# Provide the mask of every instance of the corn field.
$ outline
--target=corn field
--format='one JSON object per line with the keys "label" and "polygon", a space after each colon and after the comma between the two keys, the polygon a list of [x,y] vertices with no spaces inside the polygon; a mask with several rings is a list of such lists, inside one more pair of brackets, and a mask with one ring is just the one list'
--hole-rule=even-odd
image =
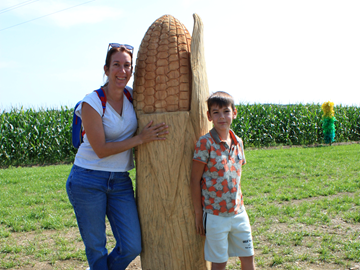
{"label": "corn field", "polygon": [[43,164],[47,164],[70,161],[73,159],[76,152],[71,143],[71,136],[72,114],[73,110],[63,106],[60,110],[44,110],[36,111],[32,109],[25,110],[21,109],[13,109],[9,112],[4,112],[0,114],[0,162],[1,166],[16,165]]}
{"label": "corn field", "polygon": [[[294,105],[240,105],[236,106],[238,111],[238,117],[233,121],[232,128],[235,133],[243,139],[245,147],[254,147],[284,145],[308,145],[324,143],[324,139],[321,120],[323,113],[321,109],[321,105],[310,104],[304,105],[300,104]],[[335,142],[360,141],[360,125],[358,120],[360,119],[360,108],[356,107],[335,106],[336,130]]]}
{"label": "corn field", "polygon": [[[72,161],[76,152],[71,143],[72,108],[63,107],[59,110],[48,109],[36,111],[32,109],[13,109],[9,112],[1,112],[0,117],[0,167],[12,165],[49,164]],[[237,105],[238,117],[233,121],[232,128],[236,134],[242,138],[246,147],[256,147],[280,145],[307,145],[323,143],[322,118],[321,105],[312,104],[304,105],[300,104],[284,106],[280,105]],[[335,106],[336,128],[335,142],[360,141],[360,107],[353,107]]]}

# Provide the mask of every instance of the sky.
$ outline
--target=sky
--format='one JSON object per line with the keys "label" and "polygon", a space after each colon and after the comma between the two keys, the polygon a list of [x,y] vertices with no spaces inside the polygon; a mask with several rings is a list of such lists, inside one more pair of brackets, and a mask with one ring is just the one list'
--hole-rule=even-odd
{"label": "sky", "polygon": [[[127,0],[0,0],[0,111],[8,111],[12,108],[54,109],[63,106],[72,107],[87,94],[101,86],[105,81],[103,69],[108,43],[112,42],[132,44],[135,48],[135,55],[147,30],[155,20],[166,14],[171,15],[183,23],[191,34],[193,30],[193,13],[198,14],[204,23],[205,56],[210,93],[221,90],[232,94],[237,104],[299,104],[332,102],[336,105],[351,106],[360,106],[360,0],[246,0],[224,0],[220,1],[206,0]],[[128,85],[134,84],[132,78]]]}

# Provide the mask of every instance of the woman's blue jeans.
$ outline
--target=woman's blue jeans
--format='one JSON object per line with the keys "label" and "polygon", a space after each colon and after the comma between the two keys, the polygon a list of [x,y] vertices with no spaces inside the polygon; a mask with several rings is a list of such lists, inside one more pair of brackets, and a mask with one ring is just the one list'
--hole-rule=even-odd
{"label": "woman's blue jeans", "polygon": [[[91,270],[125,270],[129,263],[141,253],[141,238],[140,227],[131,179],[130,178],[128,172],[108,172],[85,169],[75,165],[74,164],[67,181],[66,186],[69,199],[74,209],[81,236],[85,245],[86,256]],[[109,255],[106,246],[106,241],[105,214],[108,218],[116,241],[116,246]]]}

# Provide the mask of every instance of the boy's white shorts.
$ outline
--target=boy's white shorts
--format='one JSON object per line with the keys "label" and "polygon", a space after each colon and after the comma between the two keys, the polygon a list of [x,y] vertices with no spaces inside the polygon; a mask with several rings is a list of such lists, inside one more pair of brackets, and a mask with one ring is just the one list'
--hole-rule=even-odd
{"label": "boy's white shorts", "polygon": [[246,257],[255,255],[252,240],[251,229],[248,216],[245,210],[243,212],[237,215],[229,217],[224,217],[204,213],[204,227],[206,231],[205,250],[205,260],[216,263],[220,263],[227,262],[229,257]]}

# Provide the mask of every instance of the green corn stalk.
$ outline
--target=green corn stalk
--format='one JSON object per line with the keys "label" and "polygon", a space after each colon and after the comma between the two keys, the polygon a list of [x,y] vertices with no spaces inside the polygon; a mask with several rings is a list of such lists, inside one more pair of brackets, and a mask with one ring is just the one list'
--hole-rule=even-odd
{"label": "green corn stalk", "polygon": [[[71,131],[73,108],[61,107],[61,109],[42,109],[38,110],[30,109],[13,109],[8,112],[0,112],[0,167],[12,165],[14,166],[32,164],[50,164],[73,161],[76,151],[71,144]],[[323,138],[320,120],[322,113],[320,104],[300,104],[284,106],[280,105],[242,104],[236,106],[238,111],[237,118],[233,120],[232,129],[243,139],[245,147],[258,147],[280,145],[307,145],[321,143]],[[360,119],[360,107],[335,106],[338,122],[337,131],[337,142],[360,141],[360,127],[358,119]]]}
{"label": "green corn stalk", "polygon": [[[237,118],[233,121],[232,129],[244,140],[244,145],[254,147],[276,145],[308,145],[321,143],[323,138],[321,126],[321,113],[322,115],[321,105],[317,104],[300,104],[284,106],[280,105],[241,104],[237,106],[238,114]],[[360,108],[356,107],[350,107],[336,106],[338,122],[342,124],[337,130],[338,142],[343,141],[360,141],[360,127],[357,119],[360,119]]]}
{"label": "green corn stalk", "polygon": [[37,111],[33,109],[24,110],[23,108],[17,109],[13,109],[9,112],[1,112],[0,137],[1,144],[0,149],[0,162],[1,166],[35,164],[49,164],[61,162],[67,162],[73,160],[76,151],[71,144],[71,133],[72,109],[63,106],[60,110],[47,109],[47,110],[41,109]]}

